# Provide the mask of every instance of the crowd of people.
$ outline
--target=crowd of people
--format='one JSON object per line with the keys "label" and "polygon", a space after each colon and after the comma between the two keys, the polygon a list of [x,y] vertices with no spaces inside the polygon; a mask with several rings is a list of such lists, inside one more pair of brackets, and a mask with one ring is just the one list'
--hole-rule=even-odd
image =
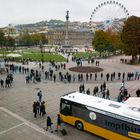
{"label": "crowd of people", "polygon": [[[133,80],[139,80],[140,76],[140,73],[138,72],[122,72],[102,73],[104,72],[96,73],[98,72],[92,73],[93,72],[89,73],[71,73],[68,71],[66,71],[66,63],[57,63],[53,61],[49,63],[52,65],[50,66],[49,67],[47,71],[44,67],[44,64],[39,63],[39,69],[35,69],[31,68],[31,69],[27,67],[15,65],[14,64],[10,64],[7,68],[7,73],[20,73],[25,74],[25,79],[26,83],[30,83],[31,81],[34,83],[39,82],[43,79],[44,80],[52,80],[55,82],[57,81],[67,83],[91,81],[116,81],[121,80],[119,81],[126,80],[128,81]],[[3,83],[3,78],[2,80],[1,78],[2,82],[0,83]]]}
{"label": "crowd of people", "polygon": [[13,79],[13,74],[9,73],[11,74],[7,74],[6,78],[4,79],[6,80],[2,79],[0,81],[1,88],[8,88],[12,87]]}
{"label": "crowd of people", "polygon": [[86,91],[85,89],[85,87],[84,83],[82,84],[80,84],[79,88],[79,92],[82,93],[89,95],[91,95],[101,97],[105,99],[109,99],[110,101],[110,92],[108,88],[106,86],[106,82],[102,82],[104,83],[99,86],[100,87],[96,86],[92,89],[94,90],[90,90],[88,87]]}
{"label": "crowd of people", "polygon": [[[43,98],[42,90],[39,90],[37,93],[38,100],[36,102],[35,100],[32,106],[33,108],[34,117],[37,118],[37,116],[44,117],[42,116],[46,116],[47,112],[46,114],[46,105],[45,101],[42,100]],[[53,131],[54,131],[52,127],[53,123],[51,118],[48,114],[47,116],[46,123],[46,129],[45,127],[46,131],[52,132],[51,133],[53,133]],[[57,132],[61,130],[60,126],[61,126],[62,121],[59,114],[57,114],[56,125],[55,133],[56,132]]]}
{"label": "crowd of people", "polygon": [[[40,82],[43,80],[58,82],[69,83],[79,82],[80,84],[79,88],[79,92],[84,94],[101,97],[102,98],[111,100],[110,99],[110,91],[106,84],[109,81],[122,81],[122,84],[120,88],[119,94],[117,98],[118,103],[119,102],[123,102],[129,98],[131,96],[125,86],[125,81],[135,80],[139,80],[140,76],[140,72],[120,72],[102,73],[104,72],[96,73],[72,73],[68,71],[67,70],[67,64],[65,63],[57,63],[51,60],[49,66],[46,70],[45,64],[40,62],[39,65],[38,69],[34,68],[31,68],[31,69],[26,66],[21,66],[14,64],[9,64],[6,69],[7,75],[5,79],[6,80],[2,79],[0,81],[1,88],[8,88],[12,86],[12,83],[14,79],[13,76],[14,72],[16,74],[24,74],[25,76],[25,81],[28,85],[31,82],[35,83]],[[37,118],[38,116],[42,117],[47,115],[46,126],[46,130],[52,132],[53,134],[53,130],[52,127],[53,123],[51,118],[46,112],[46,103],[43,99],[43,94],[41,90],[39,90],[36,95],[38,99],[34,101],[32,106],[33,110],[34,117]],[[85,87],[84,82],[88,82],[89,81],[100,81],[103,83],[100,85],[96,86],[95,85],[91,91],[90,88],[85,89]],[[61,120],[59,114],[58,114],[57,118],[56,133],[59,129],[60,131]],[[99,66],[100,62],[97,60],[92,59],[87,63],[94,63],[95,60],[95,66]],[[138,88],[136,92],[136,96],[140,98],[140,89]],[[82,60],[78,60],[77,62],[78,64],[76,65],[82,66]]]}
{"label": "crowd of people", "polygon": [[125,101],[130,97],[132,96],[128,93],[128,91],[125,86],[125,81],[123,80],[120,87],[120,91],[117,99],[118,102],[123,102]]}
{"label": "crowd of people", "polygon": [[46,113],[46,106],[45,108],[46,104],[45,106],[45,101],[42,101],[42,95],[43,97],[42,92],[40,89],[37,94],[38,98],[38,100],[36,101],[34,101],[33,106],[33,110],[34,116],[36,119],[37,115],[42,116],[44,116]]}

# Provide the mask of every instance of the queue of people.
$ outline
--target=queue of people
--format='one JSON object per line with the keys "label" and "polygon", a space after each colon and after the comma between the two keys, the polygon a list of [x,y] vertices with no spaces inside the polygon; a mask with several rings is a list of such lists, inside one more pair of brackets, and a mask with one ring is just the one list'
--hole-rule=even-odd
{"label": "queue of people", "polygon": [[104,83],[100,85],[100,89],[98,86],[95,86],[92,91],[92,93],[89,88],[86,90],[85,91],[85,87],[84,83],[82,84],[80,84],[79,88],[79,92],[82,93],[89,95],[91,95],[101,97],[105,99],[109,99],[110,101],[110,92],[108,88],[106,88],[106,82],[104,82]]}
{"label": "queue of people", "polygon": [[14,78],[13,79],[13,74],[9,73],[11,74],[7,74],[6,78],[4,79],[6,80],[2,79],[0,80],[0,84],[1,88],[8,88],[12,87],[13,80]]}

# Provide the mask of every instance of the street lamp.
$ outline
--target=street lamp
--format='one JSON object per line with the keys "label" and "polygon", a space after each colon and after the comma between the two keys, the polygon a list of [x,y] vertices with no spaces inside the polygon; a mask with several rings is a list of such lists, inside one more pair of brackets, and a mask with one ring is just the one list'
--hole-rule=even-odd
{"label": "street lamp", "polygon": [[42,63],[44,63],[44,59],[43,50],[42,41],[40,39],[39,46],[40,46],[41,58]]}

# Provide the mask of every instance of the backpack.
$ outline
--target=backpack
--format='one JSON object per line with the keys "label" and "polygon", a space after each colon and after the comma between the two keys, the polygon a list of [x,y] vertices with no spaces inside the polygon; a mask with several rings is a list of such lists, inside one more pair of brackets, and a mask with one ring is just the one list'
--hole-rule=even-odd
{"label": "backpack", "polygon": [[67,131],[64,129],[62,129],[61,132],[63,136],[67,135]]}

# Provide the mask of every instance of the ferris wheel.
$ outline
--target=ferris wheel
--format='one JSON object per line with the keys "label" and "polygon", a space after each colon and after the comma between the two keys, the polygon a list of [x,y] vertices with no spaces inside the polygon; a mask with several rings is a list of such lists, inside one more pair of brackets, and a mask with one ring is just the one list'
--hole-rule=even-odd
{"label": "ferris wheel", "polygon": [[116,1],[107,1],[105,2],[104,2],[98,5],[93,11],[91,15],[89,24],[90,24],[91,31],[94,32],[97,30],[106,30],[110,29],[114,32],[117,32],[121,30],[124,24],[124,21],[128,18],[129,14],[129,13],[125,6],[122,4]]}

